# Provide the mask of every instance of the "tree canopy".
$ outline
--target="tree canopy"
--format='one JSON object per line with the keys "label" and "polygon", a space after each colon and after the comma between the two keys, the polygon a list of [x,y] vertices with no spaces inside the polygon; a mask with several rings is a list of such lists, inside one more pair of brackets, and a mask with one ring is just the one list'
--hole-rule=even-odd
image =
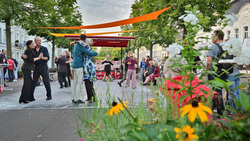
{"label": "tree canopy", "polygon": [[166,47],[171,44],[175,42],[177,38],[180,38],[180,34],[182,31],[184,39],[187,33],[186,29],[186,25],[184,24],[183,19],[179,19],[179,17],[185,14],[185,5],[195,6],[199,6],[199,10],[203,15],[205,17],[209,17],[209,22],[202,23],[203,31],[211,31],[211,27],[216,25],[218,19],[223,19],[226,10],[230,9],[230,0],[222,0],[218,1],[212,0],[202,0],[204,1],[196,0],[139,0],[135,0],[133,5],[130,7],[132,8],[130,16],[135,17],[150,13],[170,6],[174,6],[160,15],[157,20],[152,20],[138,23],[134,23],[131,27],[127,26],[122,26],[121,28],[122,30],[133,29],[145,29],[145,30],[133,32],[131,35],[135,36],[136,38],[134,42],[132,42],[132,46],[139,48],[143,46],[150,50],[150,55],[152,58],[152,48],[154,44],[158,44],[164,47]]}

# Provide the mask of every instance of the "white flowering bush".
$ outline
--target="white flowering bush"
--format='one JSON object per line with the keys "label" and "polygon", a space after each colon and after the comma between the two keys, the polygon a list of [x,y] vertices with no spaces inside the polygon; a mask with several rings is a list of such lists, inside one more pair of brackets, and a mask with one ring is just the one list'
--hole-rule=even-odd
{"label": "white flowering bush", "polygon": [[238,20],[237,15],[233,14],[228,14],[230,15],[225,15],[226,18],[222,20],[220,19],[216,22],[219,24],[223,24],[223,26],[229,25],[227,26],[233,26],[233,22],[237,22]]}
{"label": "white flowering bush", "polygon": [[237,64],[242,65],[250,65],[250,58],[249,51],[250,53],[250,48],[246,47],[247,48],[242,48],[241,51],[240,55],[235,58],[234,57],[234,62],[235,60]]}
{"label": "white flowering bush", "polygon": [[180,17],[179,18],[179,19],[183,19],[184,21],[193,24],[191,25],[196,25],[197,22],[199,22],[199,20],[196,16],[196,15],[191,12],[193,11],[184,11],[188,14],[187,15],[183,15]]}
{"label": "white flowering bush", "polygon": [[180,53],[181,51],[182,49],[183,51],[183,46],[177,44],[173,44],[171,45],[170,45],[168,49],[165,49],[169,52],[169,56],[172,57],[176,56],[175,55]]}
{"label": "white flowering bush", "polygon": [[239,56],[241,53],[242,44],[240,40],[236,38],[232,38],[230,39],[222,46],[223,50],[226,50],[227,51],[229,55]]}

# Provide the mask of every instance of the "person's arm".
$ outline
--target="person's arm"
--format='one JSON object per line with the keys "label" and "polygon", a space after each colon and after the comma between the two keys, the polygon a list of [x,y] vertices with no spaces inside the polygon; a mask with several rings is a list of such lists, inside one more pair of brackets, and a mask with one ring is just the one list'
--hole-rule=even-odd
{"label": "person's arm", "polygon": [[106,63],[106,60],[102,62],[102,64]]}
{"label": "person's arm", "polygon": [[138,64],[137,60],[135,58],[134,60],[135,64]]}
{"label": "person's arm", "polygon": [[85,55],[93,56],[97,56],[99,54],[96,52],[90,51],[86,48],[84,47],[80,47],[79,50],[81,52],[87,54]]}
{"label": "person's arm", "polygon": [[43,56],[42,55],[41,59],[47,61],[51,58],[49,58],[49,54],[47,48],[44,47]]}
{"label": "person's arm", "polygon": [[208,56],[207,58],[206,69],[210,70],[212,65],[212,57]]}
{"label": "person's arm", "polygon": [[113,66],[113,65],[112,61],[108,62]]}

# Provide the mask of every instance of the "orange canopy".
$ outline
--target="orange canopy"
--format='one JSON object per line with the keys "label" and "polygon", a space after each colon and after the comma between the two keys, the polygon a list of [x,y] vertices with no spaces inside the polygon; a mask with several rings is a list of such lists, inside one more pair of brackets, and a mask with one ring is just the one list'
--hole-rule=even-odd
{"label": "orange canopy", "polygon": [[103,28],[107,28],[112,27],[125,25],[130,24],[136,23],[149,20],[157,19],[158,16],[165,11],[171,8],[172,6],[165,8],[161,10],[147,14],[140,16],[128,19],[118,21],[107,23],[94,25],[84,26],[67,27],[29,27],[32,28],[38,28],[55,29],[90,29]]}

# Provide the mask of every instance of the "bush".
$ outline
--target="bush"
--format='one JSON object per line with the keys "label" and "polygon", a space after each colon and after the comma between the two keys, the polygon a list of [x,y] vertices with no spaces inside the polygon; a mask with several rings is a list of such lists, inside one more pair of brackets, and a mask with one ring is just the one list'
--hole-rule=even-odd
{"label": "bush", "polygon": [[19,69],[17,75],[18,73],[18,78],[23,77],[22,75],[22,71],[23,70]]}

